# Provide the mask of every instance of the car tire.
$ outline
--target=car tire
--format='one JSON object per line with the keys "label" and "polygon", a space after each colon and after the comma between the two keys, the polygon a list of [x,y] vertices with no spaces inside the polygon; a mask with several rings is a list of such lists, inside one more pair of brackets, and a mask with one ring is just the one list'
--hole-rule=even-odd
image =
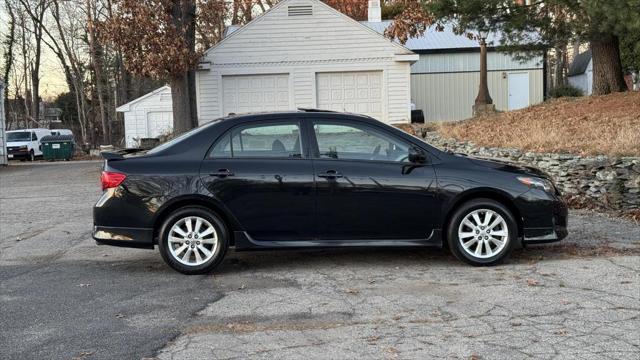
{"label": "car tire", "polygon": [[451,218],[447,231],[447,237],[449,249],[458,259],[475,266],[491,266],[499,263],[508,257],[518,240],[518,230],[516,221],[509,209],[499,202],[490,199],[480,198],[465,203],[455,210]]}
{"label": "car tire", "polygon": [[31,151],[30,149],[29,156],[29,161],[33,162],[34,160],[35,162],[35,156],[33,148]]}
{"label": "car tire", "polygon": [[229,242],[229,233],[223,221],[209,209],[202,207],[185,207],[175,211],[167,217],[160,228],[158,244],[162,258],[172,269],[187,275],[196,275],[209,273],[221,263],[227,251]]}

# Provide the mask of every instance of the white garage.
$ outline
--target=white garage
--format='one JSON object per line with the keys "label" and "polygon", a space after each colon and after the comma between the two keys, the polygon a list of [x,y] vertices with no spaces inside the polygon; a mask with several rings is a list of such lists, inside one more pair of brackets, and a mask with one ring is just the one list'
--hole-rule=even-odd
{"label": "white garage", "polygon": [[317,104],[318,108],[337,111],[344,111],[368,115],[379,119],[383,118],[383,110],[382,71],[360,72],[350,72],[318,73],[316,82],[317,86]]}
{"label": "white garage", "polygon": [[121,106],[115,110],[124,113],[125,137],[126,147],[138,147],[140,138],[156,138],[160,136],[170,134],[173,128],[173,116],[172,109],[171,90],[169,86],[164,86],[156,90]]}
{"label": "white garage", "polygon": [[226,32],[226,37],[214,47],[205,52],[196,75],[198,116],[201,124],[232,113],[289,110],[300,108],[317,108],[366,114],[389,123],[410,122],[410,66],[419,59],[416,54],[318,0],[282,0],[264,14],[243,27],[230,27]]}
{"label": "white garage", "polygon": [[270,74],[266,75],[256,75],[222,76],[223,90],[223,114],[236,113],[243,113],[265,111],[273,111],[286,110],[290,108],[289,93],[289,74]]}

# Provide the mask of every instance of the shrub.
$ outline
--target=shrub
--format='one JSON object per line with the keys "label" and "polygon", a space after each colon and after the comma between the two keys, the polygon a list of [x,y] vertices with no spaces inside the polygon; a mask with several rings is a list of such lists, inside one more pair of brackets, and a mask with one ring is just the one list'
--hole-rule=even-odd
{"label": "shrub", "polygon": [[573,86],[565,84],[565,85],[558,86],[554,88],[549,91],[548,97],[552,98],[569,97],[578,97],[583,96],[583,91]]}

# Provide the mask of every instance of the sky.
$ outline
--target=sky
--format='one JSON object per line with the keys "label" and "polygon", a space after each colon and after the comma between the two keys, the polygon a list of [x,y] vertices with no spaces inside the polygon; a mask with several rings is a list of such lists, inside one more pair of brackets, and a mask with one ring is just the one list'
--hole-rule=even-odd
{"label": "sky", "polygon": [[[47,100],[51,100],[61,93],[68,92],[63,70],[56,56],[43,43],[43,51],[40,72],[40,94],[43,99]],[[3,41],[8,32],[8,17],[3,1],[0,7],[0,37]],[[0,67],[5,66],[4,47],[0,53]],[[13,88],[13,81],[4,81],[9,83],[10,98],[15,94],[15,88]],[[14,48],[14,57],[21,54]],[[13,66],[19,65],[22,66],[19,62],[14,62]]]}

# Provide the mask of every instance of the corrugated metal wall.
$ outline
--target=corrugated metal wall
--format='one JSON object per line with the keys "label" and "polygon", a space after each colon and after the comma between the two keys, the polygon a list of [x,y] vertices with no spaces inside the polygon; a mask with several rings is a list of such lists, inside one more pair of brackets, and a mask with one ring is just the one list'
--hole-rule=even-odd
{"label": "corrugated metal wall", "polygon": [[[412,65],[411,86],[411,97],[417,108],[424,110],[426,121],[449,121],[466,119],[472,117],[472,107],[478,92],[479,82],[479,53],[475,52],[462,53],[420,54],[420,61]],[[529,73],[529,103],[533,105],[543,101],[544,88],[543,79],[542,56],[530,60],[524,63],[520,63],[507,54],[494,52],[489,52],[488,57],[488,80],[489,90],[497,109],[505,111],[508,109],[508,73]]]}
{"label": "corrugated metal wall", "polygon": [[7,163],[6,137],[5,126],[5,120],[4,97],[4,83],[0,79],[0,165],[6,165]]}

